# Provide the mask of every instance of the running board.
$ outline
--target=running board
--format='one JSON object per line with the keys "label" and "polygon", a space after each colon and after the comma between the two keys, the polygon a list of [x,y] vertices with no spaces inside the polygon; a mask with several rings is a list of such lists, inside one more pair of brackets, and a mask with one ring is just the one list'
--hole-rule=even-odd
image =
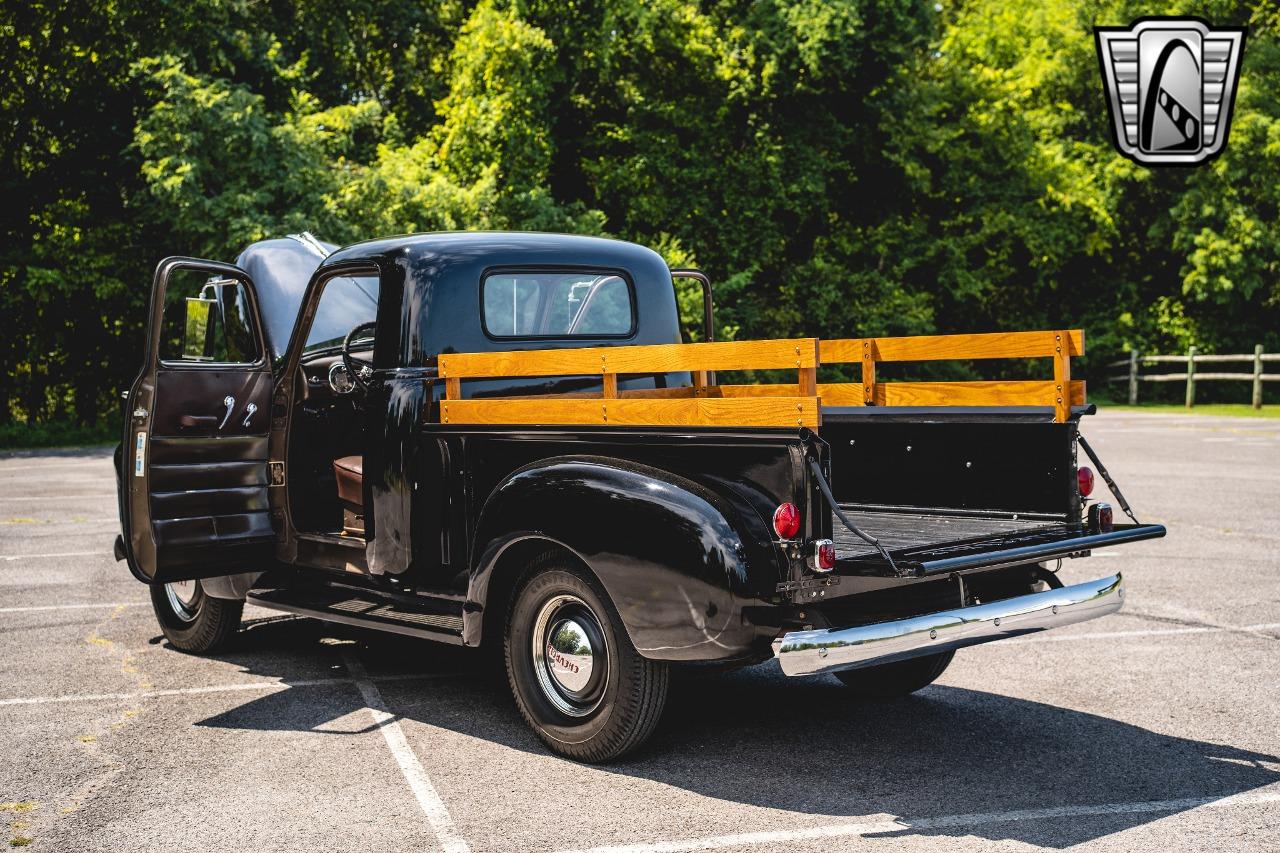
{"label": "running board", "polygon": [[247,594],[247,602],[264,608],[291,613],[327,621],[368,628],[446,643],[462,644],[463,619],[461,615],[428,612],[424,606],[349,588],[318,586],[311,586],[256,590]]}

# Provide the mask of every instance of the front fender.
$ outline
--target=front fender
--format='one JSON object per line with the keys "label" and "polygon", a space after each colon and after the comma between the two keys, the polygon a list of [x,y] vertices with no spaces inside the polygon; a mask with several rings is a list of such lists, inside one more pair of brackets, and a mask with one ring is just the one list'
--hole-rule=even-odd
{"label": "front fender", "polygon": [[[729,660],[749,655],[756,631],[742,619],[742,607],[759,603],[753,589],[772,589],[772,582],[753,582],[741,531],[751,520],[734,519],[730,506],[708,489],[671,472],[612,459],[589,457],[570,457],[548,460],[516,472],[491,493],[480,514],[473,553],[478,554],[469,582],[468,601],[484,604],[492,577],[507,549],[532,537],[555,543],[577,555],[595,573],[616,607],[633,645],[646,658],[670,660]],[[760,571],[776,572],[776,566],[759,567]]]}

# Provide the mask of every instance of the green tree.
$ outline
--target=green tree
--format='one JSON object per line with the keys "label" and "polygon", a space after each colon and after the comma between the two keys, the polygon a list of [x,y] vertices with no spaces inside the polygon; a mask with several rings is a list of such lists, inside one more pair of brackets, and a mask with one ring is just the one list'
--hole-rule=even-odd
{"label": "green tree", "polygon": [[[38,2],[0,5],[0,229],[0,305],[12,331],[0,339],[8,381],[0,386],[0,420],[97,422],[137,368],[149,276],[157,259],[176,252],[230,259],[250,240],[307,229],[336,242],[428,229],[523,228],[609,234],[655,246],[675,265],[702,265],[716,281],[718,335],[745,337],[1085,327],[1094,358],[1125,348],[1280,349],[1280,98],[1280,15],[1272,4],[1214,0],[1167,9],[1251,26],[1230,145],[1212,165],[1181,170],[1139,167],[1113,150],[1090,28],[1127,22],[1150,9],[1116,0],[647,0],[439,0],[302,0],[86,1],[76,5]],[[681,294],[682,311],[697,317],[697,292]]]}

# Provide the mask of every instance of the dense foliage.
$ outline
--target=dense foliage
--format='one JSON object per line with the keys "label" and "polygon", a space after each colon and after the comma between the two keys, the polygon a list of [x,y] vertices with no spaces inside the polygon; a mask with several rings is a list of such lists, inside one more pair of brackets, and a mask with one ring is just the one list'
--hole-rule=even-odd
{"label": "dense foliage", "polygon": [[336,243],[420,229],[521,228],[610,234],[653,245],[674,265],[698,264],[716,281],[721,333],[740,337],[985,330],[1085,326],[1096,364],[1126,347],[1242,352],[1258,342],[1280,349],[1280,15],[1267,3],[1209,2],[1166,9],[1251,26],[1230,146],[1223,157],[1200,169],[1151,170],[1125,160],[1111,147],[1090,27],[1128,22],[1151,7],[1107,0],[718,0],[186,0],[4,0],[0,5],[0,308],[4,321],[0,421],[95,423],[136,370],[151,267],[166,253],[232,259],[248,241],[306,229]]}

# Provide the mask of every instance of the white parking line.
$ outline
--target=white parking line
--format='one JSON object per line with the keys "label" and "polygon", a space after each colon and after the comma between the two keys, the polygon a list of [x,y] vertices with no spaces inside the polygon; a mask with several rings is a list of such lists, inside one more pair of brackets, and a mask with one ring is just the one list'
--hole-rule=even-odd
{"label": "white parking line", "polygon": [[7,613],[51,611],[123,607],[144,606],[150,602],[136,601],[134,602],[110,602],[55,605],[31,606],[0,607],[0,614]]}
{"label": "white parking line", "polygon": [[793,830],[767,831],[691,839],[561,850],[557,853],[682,853],[754,845],[779,846],[804,841],[845,837],[890,834],[908,835],[915,831],[974,827],[983,825],[1064,818],[1184,811],[1196,808],[1227,808],[1280,802],[1280,791],[1239,794],[1225,797],[1208,797],[1153,801],[1071,806],[1001,812],[952,815],[914,819],[908,818],[809,827]]}
{"label": "white parking line", "polygon": [[374,724],[378,727],[445,853],[468,853],[470,847],[457,833],[450,813],[413,752],[396,717],[389,712],[379,691],[352,650],[344,647],[342,654],[344,662],[363,698]]}
{"label": "white parking line", "polygon": [[[93,694],[75,694],[39,697],[14,697],[0,700],[0,706],[59,704],[82,702],[136,700],[140,699],[233,692],[249,692],[315,686],[355,685],[354,679],[347,677],[333,677],[329,678],[284,681],[264,681],[128,692]],[[409,673],[370,677],[370,681],[391,682],[462,678],[460,673]]]}
{"label": "white parking line", "polygon": [[0,465],[0,475],[10,471],[27,470],[45,470],[55,468],[79,468],[90,469],[101,465],[104,461],[108,461],[109,457],[103,456],[72,462],[63,462],[57,463],[53,462],[31,465]]}
{"label": "white parking line", "polygon": [[1053,633],[1045,636],[1035,635],[1029,637],[1013,639],[1008,645],[1037,643],[1116,639],[1142,637],[1154,637],[1189,634],[1219,633],[1223,632],[1255,635],[1259,632],[1280,629],[1280,623],[1264,623],[1248,626],[1196,626],[1180,628],[1158,629],[1138,629],[1121,631],[1068,634]]}
{"label": "white parking line", "polygon": [[33,501],[64,500],[97,499],[114,499],[118,496],[113,493],[98,494],[59,495],[41,496],[13,497],[0,497],[0,501],[28,502]]}
{"label": "white parking line", "polygon": [[257,691],[298,687],[351,684],[351,680],[344,678],[328,678],[311,680],[251,682],[247,683],[115,693],[93,694],[77,694],[48,697],[23,697],[0,699],[0,706],[47,704],[58,704],[76,702],[130,700],[169,696],[193,695],[228,692]]}
{"label": "white parking line", "polygon": [[48,558],[74,557],[89,556],[111,556],[111,552],[107,551],[84,551],[78,552],[38,553],[30,554],[8,555],[0,555],[0,561],[14,561],[27,559]]}

